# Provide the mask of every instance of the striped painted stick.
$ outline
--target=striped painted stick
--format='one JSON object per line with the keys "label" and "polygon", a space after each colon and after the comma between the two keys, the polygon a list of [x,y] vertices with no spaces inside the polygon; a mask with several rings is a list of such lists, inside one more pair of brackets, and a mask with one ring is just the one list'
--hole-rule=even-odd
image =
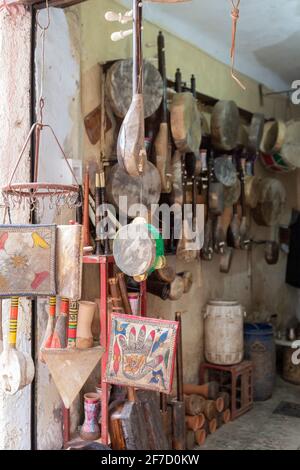
{"label": "striped painted stick", "polygon": [[17,330],[18,318],[19,297],[12,297],[11,300],[10,312],[9,327],[9,347],[11,348],[16,349]]}
{"label": "striped painted stick", "polygon": [[76,347],[76,338],[77,328],[78,310],[79,306],[77,301],[71,301],[70,304],[69,313],[68,334],[68,348],[72,348]]}

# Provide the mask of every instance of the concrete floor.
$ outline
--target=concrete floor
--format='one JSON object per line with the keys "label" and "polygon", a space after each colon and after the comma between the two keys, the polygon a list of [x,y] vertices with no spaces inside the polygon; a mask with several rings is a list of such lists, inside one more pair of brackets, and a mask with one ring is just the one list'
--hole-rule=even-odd
{"label": "concrete floor", "polygon": [[201,450],[300,450],[300,418],[272,414],[281,401],[288,401],[300,404],[300,386],[294,386],[278,378],[275,391],[273,397],[269,400],[265,402],[256,402],[253,409],[241,417],[218,430],[215,434],[208,436],[206,442],[203,446],[195,448]]}

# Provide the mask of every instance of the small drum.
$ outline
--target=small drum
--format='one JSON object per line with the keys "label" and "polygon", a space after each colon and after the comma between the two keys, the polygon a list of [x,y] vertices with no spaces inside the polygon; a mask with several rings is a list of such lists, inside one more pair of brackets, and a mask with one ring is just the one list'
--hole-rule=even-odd
{"label": "small drum", "polygon": [[258,225],[267,226],[273,226],[279,223],[286,201],[286,194],[285,189],[281,182],[277,179],[268,177],[261,180],[259,187],[259,196],[257,206],[252,211],[254,220]]}
{"label": "small drum", "polygon": [[286,124],[282,121],[270,121],[265,124],[264,128],[263,135],[260,146],[260,150],[264,153],[269,154],[269,153],[274,154],[279,152],[285,140],[286,132]]}
{"label": "small drum", "polygon": [[276,173],[285,173],[293,171],[297,168],[289,164],[283,159],[281,155],[277,153],[275,154],[266,154],[261,152],[260,157],[261,161],[266,169]]}
{"label": "small drum", "polygon": [[[124,118],[130,106],[132,99],[132,77],[133,63],[132,59],[118,60],[110,67],[107,73],[106,84],[106,94],[112,109],[117,117]],[[145,118],[149,117],[154,114],[161,104],[163,93],[163,84],[161,76],[156,67],[151,63],[145,60],[143,64],[144,90],[144,108]]]}
{"label": "small drum", "polygon": [[294,121],[292,120],[286,123],[286,134],[283,146],[282,147],[280,153],[285,162],[292,167],[300,168],[300,121]]}
{"label": "small drum", "polygon": [[166,263],[164,255],[164,243],[157,229],[152,225],[146,223],[145,219],[138,217],[131,224],[123,226],[116,235],[113,245],[113,252],[115,259],[116,265],[126,274],[133,277],[142,279],[150,274],[156,269],[160,269],[164,267]]}

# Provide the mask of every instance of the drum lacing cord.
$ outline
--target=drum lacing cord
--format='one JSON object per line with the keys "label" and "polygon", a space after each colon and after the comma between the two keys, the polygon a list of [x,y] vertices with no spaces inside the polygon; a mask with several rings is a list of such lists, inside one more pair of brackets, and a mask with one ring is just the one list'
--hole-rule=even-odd
{"label": "drum lacing cord", "polygon": [[232,40],[230,56],[231,58],[231,75],[232,77],[244,91],[246,88],[244,84],[239,80],[235,74],[234,68],[235,64],[235,52],[236,38],[237,24],[239,17],[239,10],[240,0],[237,0],[237,3],[234,2],[234,0],[231,0],[232,8],[231,12],[232,24]]}

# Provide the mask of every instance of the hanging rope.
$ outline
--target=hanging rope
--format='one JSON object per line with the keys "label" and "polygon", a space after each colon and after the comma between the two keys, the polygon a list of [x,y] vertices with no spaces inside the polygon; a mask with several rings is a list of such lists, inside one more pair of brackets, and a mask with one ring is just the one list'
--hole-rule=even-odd
{"label": "hanging rope", "polygon": [[239,17],[239,10],[240,0],[238,0],[235,4],[234,0],[231,0],[232,8],[231,12],[232,24],[232,42],[230,55],[231,59],[231,75],[232,77],[244,91],[246,88],[244,84],[239,80],[235,74],[234,68],[235,64],[235,52],[236,40],[237,24]]}

